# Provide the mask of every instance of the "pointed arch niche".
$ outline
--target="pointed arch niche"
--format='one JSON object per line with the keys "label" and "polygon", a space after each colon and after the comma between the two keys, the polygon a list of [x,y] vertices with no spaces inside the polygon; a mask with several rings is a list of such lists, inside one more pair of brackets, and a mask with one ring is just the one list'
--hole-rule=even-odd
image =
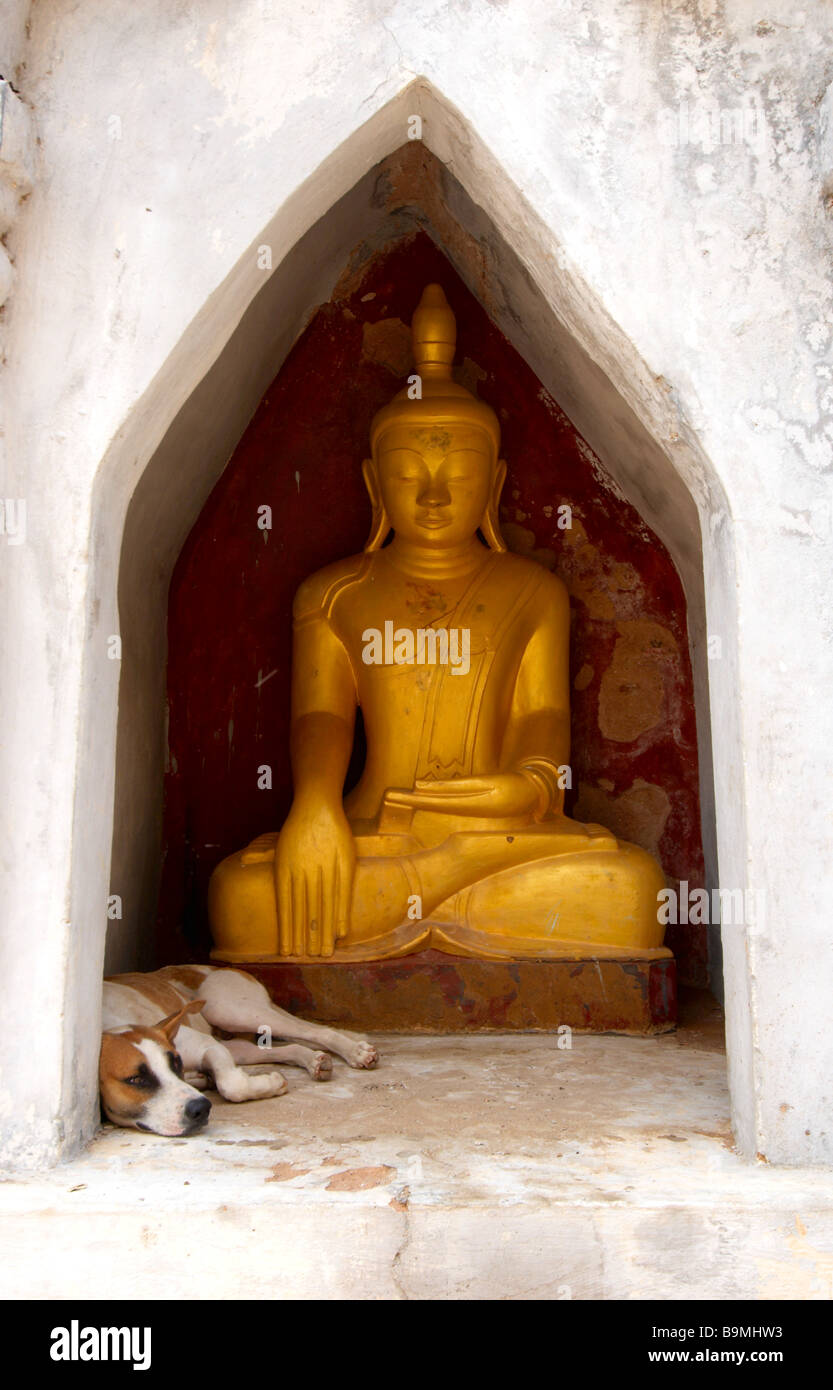
{"label": "pointed arch niche", "polygon": [[[206,913],[208,878],[219,860],[285,819],[293,797],[288,744],[293,594],[306,576],[362,548],[372,518],[359,464],[367,450],[372,418],[413,370],[408,326],[425,283],[441,282],[457,317],[457,378],[497,410],[508,471],[501,507],[502,532],[508,547],[561,575],[572,596],[572,782],[566,808],[580,820],[596,821],[657,855],[673,885],[703,886],[696,727],[683,587],[666,549],[606,476],[600,463],[425,230],[416,229],[372,252],[364,244],[353,254],[328,303],[319,308],[273,381],[184,544],[172,577],[168,610],[168,747],[156,962],[206,957],[212,946]],[[667,931],[682,984],[707,984],[706,925],[674,925]],[[407,180],[412,165],[428,185],[441,177],[437,160],[411,146],[387,163],[386,174]],[[363,749],[359,736],[347,788],[358,775]]]}
{"label": "pointed arch niche", "polygon": [[[160,962],[154,931],[161,875],[164,790],[168,754],[166,684],[168,596],[174,568],[190,532],[280,368],[321,305],[345,301],[377,258],[397,247],[429,245],[432,256],[445,258],[479,308],[537,379],[603,466],[603,485],[620,505],[634,510],[668,553],[684,594],[687,652],[696,718],[703,880],[708,888],[717,884],[717,847],[701,516],[708,547],[705,570],[724,609],[722,679],[731,682],[732,556],[721,484],[681,419],[669,386],[652,375],[556,249],[550,235],[462,121],[422,82],[397,99],[398,119],[389,114],[375,142],[407,130],[406,111],[425,111],[424,141],[407,142],[373,165],[310,226],[303,209],[293,218],[300,231],[289,251],[278,260],[268,228],[250,253],[252,264],[275,263],[259,272],[264,282],[237,319],[221,303],[219,317],[235,321],[224,343],[197,343],[205,370],[172,417],[129,494],[118,562],[118,611],[123,653],[118,700],[110,888],[124,903],[124,918],[107,935],[105,969],[151,968]],[[517,515],[524,506],[507,491],[505,520],[518,531],[530,530]],[[743,833],[727,824],[728,859],[736,862]],[[719,942],[711,940],[711,982],[720,987]],[[737,1032],[737,1066],[743,1071],[748,1061],[744,1026]],[[136,459],[117,481],[125,495],[139,470]],[[724,735],[731,741],[735,715],[728,702],[721,715]],[[353,151],[353,164],[366,162],[370,141]],[[462,345],[478,381],[477,351]],[[602,819],[597,807],[579,807],[587,819]],[[102,471],[100,489],[114,488],[114,476]],[[742,1001],[747,982],[738,978],[734,994]],[[276,516],[271,544],[279,543],[281,519]],[[321,380],[321,391],[337,392],[340,384]],[[281,470],[280,441],[275,440],[275,470]],[[310,569],[333,557],[314,555]],[[379,360],[392,347],[379,343]],[[389,372],[387,394],[397,388]],[[271,820],[268,807],[258,830]],[[478,204],[463,183],[482,197]]]}

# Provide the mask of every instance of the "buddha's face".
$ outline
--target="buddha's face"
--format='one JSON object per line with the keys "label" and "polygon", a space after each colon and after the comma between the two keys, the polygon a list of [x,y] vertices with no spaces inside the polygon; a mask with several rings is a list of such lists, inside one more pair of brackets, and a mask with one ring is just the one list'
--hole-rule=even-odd
{"label": "buddha's face", "polygon": [[490,438],[475,426],[454,424],[430,426],[397,426],[385,433],[380,441],[374,470],[383,504],[393,530],[404,541],[433,549],[456,547],[474,536],[483,519],[497,483],[498,468]]}

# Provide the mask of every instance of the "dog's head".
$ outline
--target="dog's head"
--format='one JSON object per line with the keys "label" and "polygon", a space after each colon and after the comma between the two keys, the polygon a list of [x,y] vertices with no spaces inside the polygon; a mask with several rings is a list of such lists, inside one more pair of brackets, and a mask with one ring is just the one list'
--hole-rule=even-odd
{"label": "dog's head", "polygon": [[203,1009],[205,1000],[194,1000],[153,1027],[135,1027],[103,1033],[99,1069],[101,1101],[105,1115],[114,1124],[171,1137],[179,1137],[199,1132],[207,1123],[211,1104],[199,1091],[184,1080],[182,1063],[174,1045],[175,1036],[186,1015]]}

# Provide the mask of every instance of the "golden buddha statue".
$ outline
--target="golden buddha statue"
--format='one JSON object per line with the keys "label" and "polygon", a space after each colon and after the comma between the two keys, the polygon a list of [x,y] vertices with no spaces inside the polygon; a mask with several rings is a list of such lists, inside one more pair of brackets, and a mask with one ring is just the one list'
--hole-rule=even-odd
{"label": "golden buddha statue", "polygon": [[[499,456],[500,425],[494,412],[451,378],[457,327],[440,286],[427,286],[412,324],[417,377],[374,417],[364,475],[374,514],[365,551],[315,573],[300,586],[295,599],[290,742],[294,781],[294,801],[281,832],[264,835],[216,866],[208,892],[215,959],[231,962],[321,958],[364,960],[394,957],[426,948],[491,959],[664,956],[657,895],[666,882],[654,858],[598,825],[579,824],[563,814],[563,788],[569,755],[568,595],[563,582],[535,562],[507,552],[498,528],[498,505],[507,467]],[[342,799],[359,705],[364,717],[368,756],[359,783]]]}

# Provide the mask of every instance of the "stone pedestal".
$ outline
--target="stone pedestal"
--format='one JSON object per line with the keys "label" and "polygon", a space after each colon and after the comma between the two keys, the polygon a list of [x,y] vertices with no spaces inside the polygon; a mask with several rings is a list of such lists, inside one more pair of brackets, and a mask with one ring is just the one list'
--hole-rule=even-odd
{"label": "stone pedestal", "polygon": [[354,1030],[407,1033],[502,1032],[556,1031],[562,1024],[577,1032],[646,1035],[667,1032],[677,1026],[676,964],[666,951],[651,957],[645,952],[631,959],[486,961],[429,950],[389,961],[306,963],[254,962],[239,966],[264,984],[277,1005],[310,1020],[330,1023]]}

